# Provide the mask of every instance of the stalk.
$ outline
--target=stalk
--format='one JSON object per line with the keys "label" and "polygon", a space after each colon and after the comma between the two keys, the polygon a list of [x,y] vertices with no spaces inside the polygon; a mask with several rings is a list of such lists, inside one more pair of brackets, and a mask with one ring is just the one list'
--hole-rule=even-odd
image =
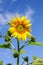
{"label": "stalk", "polygon": [[[17,38],[17,50],[19,53],[19,42]],[[20,54],[17,58],[17,65],[19,65],[19,60]]]}

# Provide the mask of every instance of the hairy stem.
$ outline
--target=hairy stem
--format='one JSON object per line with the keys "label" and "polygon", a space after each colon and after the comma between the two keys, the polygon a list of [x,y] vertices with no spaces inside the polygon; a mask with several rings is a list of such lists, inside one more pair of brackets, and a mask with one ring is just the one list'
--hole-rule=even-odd
{"label": "hairy stem", "polygon": [[[19,42],[17,38],[17,50],[19,53]],[[17,65],[19,65],[19,60],[20,54],[17,58]]]}

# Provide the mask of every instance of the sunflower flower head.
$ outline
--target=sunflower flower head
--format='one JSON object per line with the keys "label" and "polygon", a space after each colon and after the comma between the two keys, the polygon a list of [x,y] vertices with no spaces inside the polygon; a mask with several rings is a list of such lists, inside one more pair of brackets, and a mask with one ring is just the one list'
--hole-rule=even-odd
{"label": "sunflower flower head", "polygon": [[28,38],[32,38],[30,37],[32,36],[30,32],[31,32],[31,28],[30,28],[32,24],[31,25],[30,20],[28,20],[27,21],[26,16],[23,16],[22,18],[20,16],[14,17],[16,18],[13,17],[11,22],[8,23],[11,25],[11,29],[10,27],[9,30],[11,34],[11,37],[12,35],[15,39],[17,36],[18,40],[23,39],[21,40],[26,40],[27,36]]}

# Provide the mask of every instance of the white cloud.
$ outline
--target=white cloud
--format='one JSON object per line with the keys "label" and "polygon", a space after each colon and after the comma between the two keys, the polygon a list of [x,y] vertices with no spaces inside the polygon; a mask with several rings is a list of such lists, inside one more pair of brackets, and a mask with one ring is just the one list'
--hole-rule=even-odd
{"label": "white cloud", "polygon": [[[22,14],[15,12],[17,13],[10,13],[0,14],[0,24],[5,24],[12,19],[13,16],[17,16],[18,15],[23,16],[24,14]],[[27,8],[24,13],[25,13],[25,16],[27,16],[27,20],[28,19],[32,20],[32,17],[34,13],[34,10],[30,9],[32,8]]]}
{"label": "white cloud", "polygon": [[33,16],[35,12],[34,11],[32,8],[28,7],[26,11],[25,12],[26,17],[27,15],[27,19],[30,19],[32,24],[34,23],[34,19]]}
{"label": "white cloud", "polygon": [[13,16],[16,16],[18,14],[16,13],[7,13],[3,14],[0,14],[0,24],[4,24],[2,25],[7,24],[7,22],[11,20]]}
{"label": "white cloud", "polygon": [[3,16],[3,14],[0,14],[0,24],[5,24],[6,22],[4,21],[6,21]]}
{"label": "white cloud", "polygon": [[34,10],[29,7],[30,8],[27,8],[26,12],[25,10],[25,15],[26,15],[28,19],[32,19],[33,13],[34,15]]}

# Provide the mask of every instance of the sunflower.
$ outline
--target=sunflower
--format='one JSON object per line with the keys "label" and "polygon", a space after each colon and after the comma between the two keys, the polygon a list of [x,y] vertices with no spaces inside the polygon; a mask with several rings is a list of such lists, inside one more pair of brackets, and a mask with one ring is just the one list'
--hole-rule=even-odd
{"label": "sunflower", "polygon": [[12,35],[15,39],[17,36],[18,40],[23,39],[21,40],[26,40],[27,36],[28,38],[32,38],[30,37],[32,36],[30,32],[31,32],[31,28],[30,28],[32,24],[31,25],[30,20],[28,20],[27,21],[26,16],[23,16],[21,19],[20,16],[16,16],[18,17],[13,17],[11,22],[8,23],[11,25],[11,29],[10,27],[9,30],[11,34],[11,37]]}

